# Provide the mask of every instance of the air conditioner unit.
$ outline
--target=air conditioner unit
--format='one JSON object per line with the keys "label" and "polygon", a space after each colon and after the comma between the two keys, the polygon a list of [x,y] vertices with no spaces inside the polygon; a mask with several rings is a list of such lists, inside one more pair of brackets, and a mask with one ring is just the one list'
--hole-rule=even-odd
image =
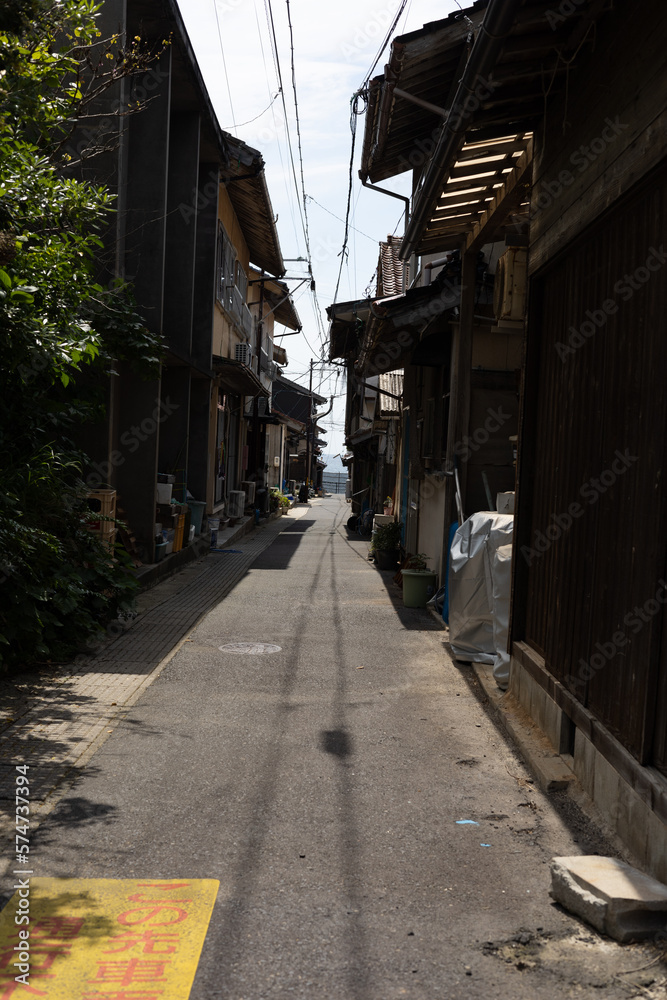
{"label": "air conditioner unit", "polygon": [[251,362],[252,354],[250,343],[240,343],[235,345],[235,360],[249,366]]}
{"label": "air conditioner unit", "polygon": [[524,320],[526,305],[527,273],[527,252],[526,248],[510,247],[505,252],[498,260],[494,286],[494,313],[498,321],[510,321],[515,322]]}
{"label": "air conditioner unit", "polygon": [[245,504],[253,504],[255,500],[255,491],[256,483],[253,481],[243,481],[241,484],[245,492],[246,496]]}
{"label": "air conditioner unit", "polygon": [[230,517],[237,519],[243,517],[245,504],[245,491],[230,491],[227,508],[227,512]]}

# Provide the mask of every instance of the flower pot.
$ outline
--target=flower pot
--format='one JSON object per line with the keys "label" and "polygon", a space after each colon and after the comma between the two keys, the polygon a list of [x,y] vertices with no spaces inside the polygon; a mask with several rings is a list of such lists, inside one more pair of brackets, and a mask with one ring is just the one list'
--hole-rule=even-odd
{"label": "flower pot", "polygon": [[428,601],[435,591],[436,574],[429,570],[403,569],[402,573],[403,581],[403,602],[405,607],[418,608],[425,608]]}
{"label": "flower pot", "polygon": [[378,569],[383,570],[396,570],[398,559],[398,550],[377,549],[375,552],[375,559]]}
{"label": "flower pot", "polygon": [[383,508],[383,512],[385,516],[389,516],[392,515],[393,509],[394,508],[386,506]]}

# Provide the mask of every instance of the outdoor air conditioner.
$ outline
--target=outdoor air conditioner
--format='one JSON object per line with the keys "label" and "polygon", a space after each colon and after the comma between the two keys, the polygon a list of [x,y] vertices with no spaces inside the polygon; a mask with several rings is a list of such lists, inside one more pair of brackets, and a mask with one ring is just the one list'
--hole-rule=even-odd
{"label": "outdoor air conditioner", "polygon": [[240,343],[235,345],[235,360],[249,366],[251,362],[252,353],[250,344],[246,343]]}
{"label": "outdoor air conditioner", "polygon": [[525,315],[527,279],[527,252],[526,248],[510,247],[505,252],[498,260],[494,286],[494,313],[498,321],[522,321]]}
{"label": "outdoor air conditioner", "polygon": [[243,517],[245,504],[245,491],[230,491],[227,510],[228,515],[232,518],[238,519]]}
{"label": "outdoor air conditioner", "polygon": [[254,504],[255,498],[255,493],[256,483],[253,481],[243,481],[241,484],[245,492],[246,496],[245,504]]}

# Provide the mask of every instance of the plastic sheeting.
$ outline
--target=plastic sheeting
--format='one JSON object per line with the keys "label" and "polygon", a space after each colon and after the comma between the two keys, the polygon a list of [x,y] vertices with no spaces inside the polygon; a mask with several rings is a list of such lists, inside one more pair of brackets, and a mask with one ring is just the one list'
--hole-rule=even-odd
{"label": "plastic sheeting", "polygon": [[[457,659],[493,664],[495,677],[501,687],[506,687],[509,679],[509,656],[506,651],[510,593],[511,547],[514,515],[479,511],[466,520],[457,530],[452,544],[449,573],[449,621],[451,647]],[[505,551],[496,555],[502,547]]]}
{"label": "plastic sheeting", "polygon": [[[512,544],[504,544],[494,550],[490,567],[493,602],[493,633],[495,652],[493,673],[498,686],[505,690],[509,686],[510,668],[510,655],[507,650],[508,640],[511,582]],[[489,553],[487,548],[487,564]]]}

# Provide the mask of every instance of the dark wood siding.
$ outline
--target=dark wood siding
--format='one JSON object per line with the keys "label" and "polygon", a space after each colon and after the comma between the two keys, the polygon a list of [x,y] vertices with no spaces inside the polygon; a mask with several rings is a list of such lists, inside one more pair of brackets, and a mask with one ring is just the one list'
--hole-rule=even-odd
{"label": "dark wood siding", "polygon": [[642,763],[653,763],[667,774],[667,682],[663,644],[664,608],[655,598],[665,577],[667,515],[663,485],[667,413],[667,261],[664,256],[667,230],[667,170],[663,166],[532,282],[527,378],[538,380],[525,397],[521,475],[527,494],[519,498],[516,600],[524,603],[515,619],[514,639],[523,638],[545,657],[547,669],[570,689]]}

